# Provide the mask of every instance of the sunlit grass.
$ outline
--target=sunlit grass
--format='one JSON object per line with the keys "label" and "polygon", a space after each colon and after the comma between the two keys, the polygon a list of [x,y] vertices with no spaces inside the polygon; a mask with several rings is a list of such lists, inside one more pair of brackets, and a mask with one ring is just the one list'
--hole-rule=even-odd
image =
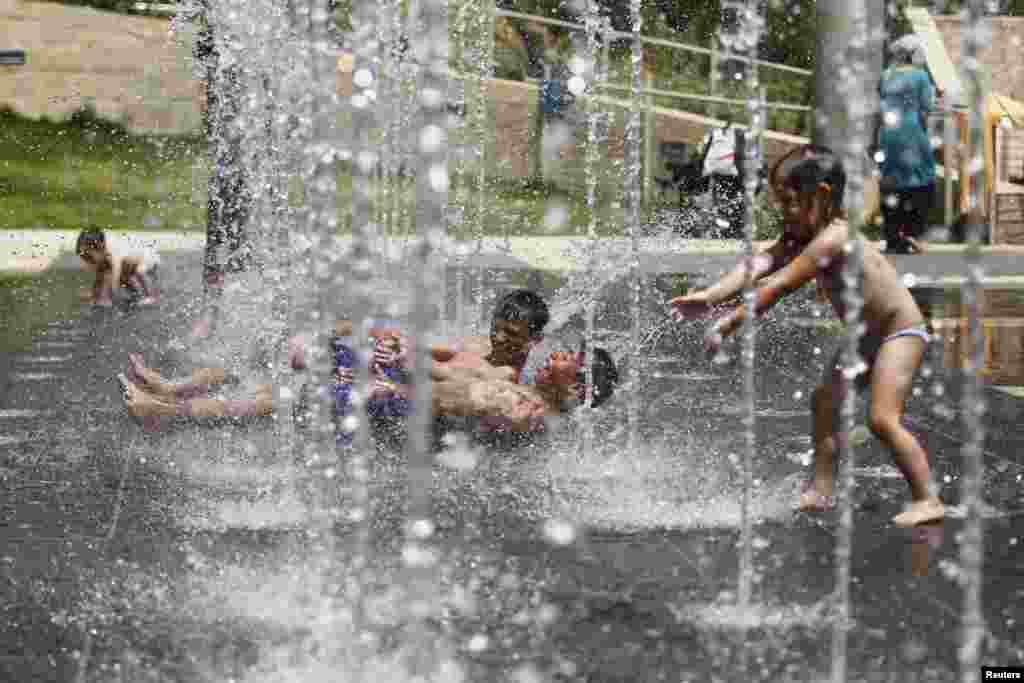
{"label": "sunlit grass", "polygon": [[122,128],[85,113],[65,122],[27,119],[7,111],[0,111],[0,193],[5,197],[0,209],[0,229],[50,228],[75,230],[92,223],[109,229],[179,229],[204,225],[207,169],[202,145],[194,139],[133,136]]}

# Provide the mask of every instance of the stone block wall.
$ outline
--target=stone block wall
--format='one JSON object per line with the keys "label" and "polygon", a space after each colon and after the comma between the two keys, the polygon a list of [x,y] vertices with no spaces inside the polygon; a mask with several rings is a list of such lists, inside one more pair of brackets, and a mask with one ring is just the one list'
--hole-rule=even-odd
{"label": "stone block wall", "polygon": [[170,38],[168,19],[122,15],[83,7],[19,0],[0,0],[0,48],[26,50],[27,62],[24,66],[0,66],[0,103],[30,117],[62,118],[90,104],[101,116],[118,121],[136,132],[180,133],[196,131],[200,127],[203,96],[201,84],[192,78],[191,42],[184,37]]}
{"label": "stone block wall", "polygon": [[[992,90],[1024,102],[1024,61],[1020,60],[1021,51],[1024,46],[1024,17],[990,17],[991,36],[985,43],[987,47],[982,53],[981,58],[989,78],[989,85]],[[942,36],[948,54],[953,64],[960,65],[962,23],[959,15],[934,15],[933,19]]]}

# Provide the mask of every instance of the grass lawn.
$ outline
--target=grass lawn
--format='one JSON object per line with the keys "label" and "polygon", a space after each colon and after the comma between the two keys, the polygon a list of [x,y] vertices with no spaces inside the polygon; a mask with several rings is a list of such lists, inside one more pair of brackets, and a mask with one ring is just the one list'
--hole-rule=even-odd
{"label": "grass lawn", "polygon": [[[208,171],[205,143],[193,138],[160,138],[132,135],[119,126],[82,112],[67,121],[31,120],[0,109],[0,229],[48,229],[77,230],[89,224],[112,230],[204,230]],[[533,183],[510,177],[486,158],[488,180],[481,191],[476,167],[453,163],[449,203],[461,212],[461,219],[448,230],[453,239],[472,239],[479,236],[586,235],[593,219],[598,236],[624,236],[625,228],[621,163],[603,160],[596,171],[599,185],[596,208],[592,211],[584,203],[582,158],[549,166],[547,176],[555,182]],[[378,224],[385,233],[404,236],[417,229],[412,221],[415,195],[412,178],[406,178],[386,188],[382,182],[374,182]],[[339,168],[337,202],[342,230],[347,229],[352,181],[347,167]],[[293,204],[302,204],[301,188],[293,182]],[[759,232],[760,239],[772,236],[770,227]],[[645,213],[659,208],[653,203],[642,208]],[[675,203],[674,194],[665,199]]]}
{"label": "grass lawn", "polygon": [[205,225],[205,154],[200,143],[193,139],[132,136],[117,125],[83,114],[63,122],[26,119],[7,110],[0,110],[0,196],[5,197],[0,207],[0,229],[48,228],[53,229],[78,229],[87,223],[115,229],[155,229]]}
{"label": "grass lawn", "polygon": [[28,350],[34,336],[50,322],[76,317],[81,308],[78,297],[78,288],[90,284],[90,276],[84,272],[51,270],[39,275],[28,275],[0,272],[0,318],[4,323],[0,328],[0,353],[14,353]]}

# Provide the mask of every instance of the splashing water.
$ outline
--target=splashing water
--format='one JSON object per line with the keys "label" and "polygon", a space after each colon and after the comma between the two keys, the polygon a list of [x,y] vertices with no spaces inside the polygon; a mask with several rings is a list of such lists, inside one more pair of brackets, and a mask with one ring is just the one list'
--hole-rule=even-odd
{"label": "splashing water", "polygon": [[[961,411],[967,431],[967,439],[963,447],[962,503],[967,515],[960,551],[961,561],[964,570],[962,628],[959,656],[961,680],[970,683],[980,680],[981,650],[986,630],[981,603],[983,560],[982,480],[984,431],[981,419],[986,407],[981,376],[983,361],[979,316],[979,295],[983,294],[980,243],[981,230],[976,215],[972,212],[968,230],[968,248],[965,254],[966,283],[963,294],[967,309],[969,359],[965,369],[968,375],[963,388]],[[969,103],[969,127],[967,151],[969,178],[968,207],[978,207],[978,186],[985,182],[978,177],[982,153],[982,133],[985,99],[978,57],[986,27],[982,0],[970,0],[967,4],[966,20],[964,24],[962,70]]]}

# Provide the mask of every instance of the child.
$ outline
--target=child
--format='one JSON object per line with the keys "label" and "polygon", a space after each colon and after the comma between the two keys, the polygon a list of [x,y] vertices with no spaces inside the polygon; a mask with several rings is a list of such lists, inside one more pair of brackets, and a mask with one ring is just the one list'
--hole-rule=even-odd
{"label": "child", "polygon": [[92,289],[83,289],[81,293],[83,302],[105,307],[113,306],[113,289],[123,287],[135,295],[140,305],[151,305],[157,303],[157,293],[153,283],[160,257],[149,248],[128,252],[109,246],[104,233],[101,229],[90,228],[82,231],[77,238],[76,252],[88,270],[95,272],[96,278]]}
{"label": "child", "polygon": [[[929,338],[922,313],[891,263],[872,245],[863,241],[863,323],[865,330],[859,349],[868,370],[857,378],[857,388],[870,387],[871,404],[869,422],[872,432],[889,447],[911,490],[911,506],[892,520],[899,526],[911,526],[944,518],[944,507],[938,497],[929,493],[929,467],[926,453],[913,434],[900,423],[904,405]],[[845,246],[850,236],[849,227],[840,217],[846,175],[838,158],[828,149],[811,145],[795,149],[774,165],[769,180],[785,219],[784,233],[776,244],[752,258],[753,280],[760,281],[755,298],[755,314],[761,315],[782,298],[815,277],[841,319],[845,313],[842,295]],[[802,510],[822,510],[832,507],[838,410],[843,396],[843,382],[838,353],[812,397],[815,476],[804,485],[798,508]],[[747,276],[742,263],[712,287],[670,300],[677,319],[709,314],[714,306],[740,292]],[[704,339],[707,351],[716,353],[724,338],[739,328],[745,314],[742,305],[723,315],[709,329]]]}

